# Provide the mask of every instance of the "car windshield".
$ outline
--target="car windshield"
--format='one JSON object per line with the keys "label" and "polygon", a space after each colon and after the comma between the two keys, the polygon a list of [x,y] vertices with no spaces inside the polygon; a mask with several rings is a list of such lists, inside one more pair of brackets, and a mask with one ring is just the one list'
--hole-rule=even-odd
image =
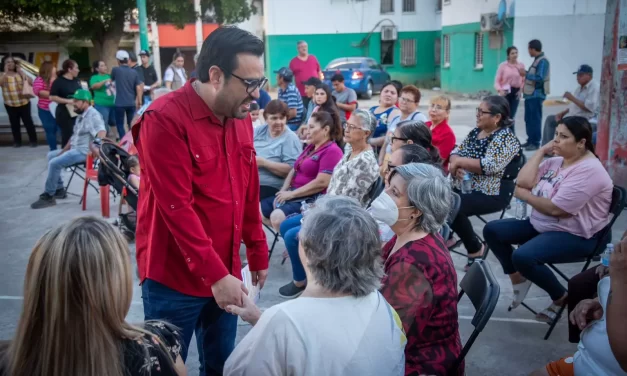
{"label": "car windshield", "polygon": [[337,60],[339,61],[333,61],[328,64],[325,70],[340,69],[357,69],[361,68],[362,62],[353,60],[354,61],[341,60]]}

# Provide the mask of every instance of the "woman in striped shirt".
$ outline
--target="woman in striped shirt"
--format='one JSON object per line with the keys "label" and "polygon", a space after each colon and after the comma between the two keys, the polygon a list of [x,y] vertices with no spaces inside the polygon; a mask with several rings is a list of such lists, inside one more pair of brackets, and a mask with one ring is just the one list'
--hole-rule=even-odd
{"label": "woman in striped shirt", "polygon": [[42,123],[46,135],[46,139],[51,152],[52,151],[57,149],[57,133],[59,128],[54,117],[50,111],[49,106],[51,102],[49,98],[50,94],[50,88],[56,76],[56,68],[51,61],[46,61],[40,66],[38,77],[34,80],[33,87],[33,92],[38,98],[38,115]]}

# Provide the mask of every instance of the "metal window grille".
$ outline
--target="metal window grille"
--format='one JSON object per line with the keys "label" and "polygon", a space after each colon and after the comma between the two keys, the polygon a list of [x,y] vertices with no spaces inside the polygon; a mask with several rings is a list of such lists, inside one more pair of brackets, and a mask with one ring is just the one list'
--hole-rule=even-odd
{"label": "metal window grille", "polygon": [[381,14],[390,13],[394,13],[394,0],[381,0],[381,4],[380,11]]}
{"label": "metal window grille", "polygon": [[450,66],[450,35],[444,35],[443,40],[444,38],[444,65],[446,66]]}
{"label": "metal window grille", "polygon": [[416,65],[416,39],[407,39],[401,41],[401,66],[412,66]]}
{"label": "metal window grille", "polygon": [[415,0],[403,0],[402,12],[405,13],[413,13],[416,11],[415,6]]}
{"label": "metal window grille", "polygon": [[475,67],[483,67],[483,33],[475,33]]}

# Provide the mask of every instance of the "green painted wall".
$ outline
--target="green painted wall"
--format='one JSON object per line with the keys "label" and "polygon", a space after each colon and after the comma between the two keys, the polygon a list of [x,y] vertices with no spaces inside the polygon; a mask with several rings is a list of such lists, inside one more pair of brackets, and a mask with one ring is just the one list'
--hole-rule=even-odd
{"label": "green painted wall", "polygon": [[[379,62],[381,57],[380,38],[380,33],[372,33],[360,48],[362,41],[369,35],[366,33],[350,33],[346,34],[322,34],[300,35],[266,35],[266,73],[272,85],[276,85],[276,76],[273,72],[284,66],[288,66],[290,61],[296,55],[296,43],[300,40],[306,40],[309,46],[309,52],[317,57],[323,69],[332,60],[339,57],[362,56],[372,57]],[[431,85],[437,76],[437,68],[435,64],[435,52],[434,46],[435,40],[440,38],[440,31],[426,31],[424,32],[399,32],[394,48],[394,65],[385,67],[392,77],[404,83],[427,82]],[[417,64],[408,68],[400,65],[401,55],[400,48],[402,39],[416,39]]]}
{"label": "green painted wall", "polygon": [[[442,30],[442,37],[449,34],[450,42],[450,67],[441,67],[441,86],[443,90],[451,92],[470,93],[486,90],[493,91],[494,79],[499,64],[506,60],[506,49],[513,44],[513,19],[508,19],[509,26],[506,25],[503,31],[503,43],[501,49],[490,49],[489,33],[483,32],[483,69],[475,69],[475,33],[480,32],[481,28],[479,23],[474,23],[446,26]],[[442,41],[442,62],[444,65],[444,41]]]}

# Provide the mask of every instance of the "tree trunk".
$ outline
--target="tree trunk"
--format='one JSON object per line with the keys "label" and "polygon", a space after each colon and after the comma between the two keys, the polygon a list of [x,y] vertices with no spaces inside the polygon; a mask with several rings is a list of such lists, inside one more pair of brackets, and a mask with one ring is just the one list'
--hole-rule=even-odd
{"label": "tree trunk", "polygon": [[119,48],[120,41],[123,35],[124,19],[123,15],[118,18],[116,22],[112,21],[110,26],[106,28],[103,27],[92,35],[92,41],[95,51],[95,55],[106,63],[110,71],[112,68],[117,66],[117,60],[115,56],[116,52]]}

